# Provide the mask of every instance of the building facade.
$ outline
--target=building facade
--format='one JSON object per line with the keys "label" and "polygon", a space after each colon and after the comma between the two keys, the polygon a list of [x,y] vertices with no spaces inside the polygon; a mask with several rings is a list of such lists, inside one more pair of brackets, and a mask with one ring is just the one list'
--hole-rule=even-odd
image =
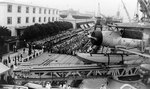
{"label": "building facade", "polygon": [[23,28],[27,26],[34,25],[35,23],[39,23],[40,24],[49,22],[58,21],[59,19],[59,10],[57,9],[44,7],[28,5],[15,3],[9,2],[0,2],[0,16],[1,14],[0,19],[0,26],[4,26],[11,30],[11,34],[12,36],[16,36],[20,35],[21,28]]}

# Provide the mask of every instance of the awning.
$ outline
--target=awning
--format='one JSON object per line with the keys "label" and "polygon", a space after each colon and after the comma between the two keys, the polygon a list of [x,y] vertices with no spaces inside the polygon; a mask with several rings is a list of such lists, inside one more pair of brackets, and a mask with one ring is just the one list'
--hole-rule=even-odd
{"label": "awning", "polygon": [[2,63],[0,63],[0,74],[1,74],[9,70],[10,68],[6,66]]}

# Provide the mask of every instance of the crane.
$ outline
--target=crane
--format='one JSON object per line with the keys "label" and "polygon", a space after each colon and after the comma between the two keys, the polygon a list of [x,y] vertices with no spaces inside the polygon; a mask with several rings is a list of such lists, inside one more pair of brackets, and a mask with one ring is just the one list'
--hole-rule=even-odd
{"label": "crane", "polygon": [[128,17],[129,22],[131,22],[131,19],[128,12],[126,7],[123,1],[124,0],[121,0],[126,13]]}

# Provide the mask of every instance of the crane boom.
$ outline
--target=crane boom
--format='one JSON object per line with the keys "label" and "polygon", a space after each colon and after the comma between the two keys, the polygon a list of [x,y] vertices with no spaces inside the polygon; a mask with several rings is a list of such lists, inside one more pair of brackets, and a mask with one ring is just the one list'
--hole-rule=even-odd
{"label": "crane boom", "polygon": [[131,19],[128,12],[126,7],[123,1],[124,0],[121,0],[126,13],[128,17],[129,22],[131,22]]}

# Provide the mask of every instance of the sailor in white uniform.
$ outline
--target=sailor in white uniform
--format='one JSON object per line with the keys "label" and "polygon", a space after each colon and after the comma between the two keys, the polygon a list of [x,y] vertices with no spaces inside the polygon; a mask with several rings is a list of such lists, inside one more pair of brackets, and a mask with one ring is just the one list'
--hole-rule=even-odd
{"label": "sailor in white uniform", "polygon": [[48,82],[47,81],[46,88],[47,89],[51,89],[51,84]]}

